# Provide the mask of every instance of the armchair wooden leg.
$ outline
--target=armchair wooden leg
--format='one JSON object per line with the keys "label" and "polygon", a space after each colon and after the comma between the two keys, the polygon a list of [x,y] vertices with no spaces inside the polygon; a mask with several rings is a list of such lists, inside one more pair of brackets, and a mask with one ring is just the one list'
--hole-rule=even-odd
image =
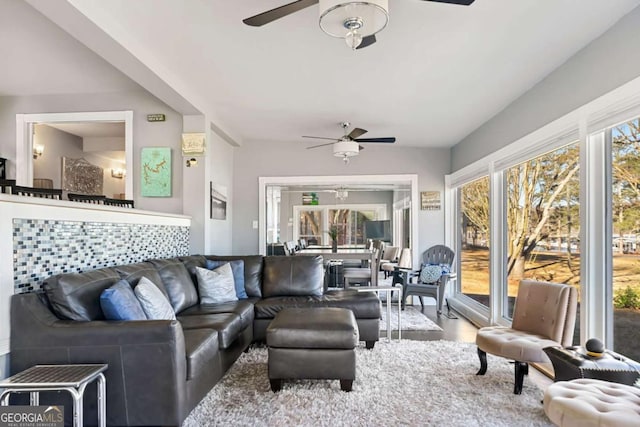
{"label": "armchair wooden leg", "polygon": [[528,374],[528,363],[524,362],[515,361],[515,377],[514,394],[521,394],[523,385],[524,376]]}
{"label": "armchair wooden leg", "polygon": [[487,370],[487,361],[486,352],[482,350],[478,347],[477,349],[477,353],[480,361],[480,368],[476,375],[485,375],[485,374]]}

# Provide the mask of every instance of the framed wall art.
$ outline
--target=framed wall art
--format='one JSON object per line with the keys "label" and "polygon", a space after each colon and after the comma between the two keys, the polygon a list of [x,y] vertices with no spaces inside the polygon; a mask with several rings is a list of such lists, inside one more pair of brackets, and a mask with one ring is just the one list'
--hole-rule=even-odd
{"label": "framed wall art", "polygon": [[170,197],[172,188],[171,157],[171,149],[167,147],[145,147],[141,149],[141,195],[145,197]]}
{"label": "framed wall art", "polygon": [[213,219],[226,220],[227,212],[227,190],[225,186],[211,182],[210,183],[210,218]]}
{"label": "framed wall art", "polygon": [[102,168],[89,162],[83,158],[76,159],[67,157],[62,157],[62,189],[67,192],[95,195],[99,195],[103,194],[103,186],[104,172]]}
{"label": "framed wall art", "polygon": [[441,197],[439,191],[424,191],[420,193],[420,202],[421,210],[441,210]]}

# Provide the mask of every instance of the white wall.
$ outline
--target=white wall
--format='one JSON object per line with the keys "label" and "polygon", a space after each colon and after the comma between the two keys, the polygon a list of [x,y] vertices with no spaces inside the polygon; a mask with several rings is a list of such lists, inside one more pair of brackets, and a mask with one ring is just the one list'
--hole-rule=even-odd
{"label": "white wall", "polygon": [[455,146],[451,154],[453,172],[497,150],[527,134],[635,78],[640,76],[640,56],[638,52],[640,44],[640,7],[637,7],[601,36],[583,49],[526,93]]}
{"label": "white wall", "polygon": [[[418,191],[435,190],[444,191],[444,175],[449,173],[449,149],[438,149],[406,148],[398,145],[391,147],[374,144],[367,144],[365,149],[347,165],[332,155],[331,146],[307,151],[304,144],[251,142],[235,149],[233,174],[234,190],[233,243],[233,254],[258,254],[258,230],[252,229],[252,222],[258,220],[258,178],[262,176],[300,176],[304,175],[319,176],[343,175],[398,174],[418,174]],[[419,239],[416,251],[420,253],[432,245],[444,242],[444,211],[418,211]]]}
{"label": "white wall", "polygon": [[[210,182],[205,182],[206,188],[206,207],[204,213],[210,226],[205,247],[207,252],[213,254],[225,255],[232,254],[234,242],[238,239],[233,232],[234,217],[236,212],[242,211],[244,207],[235,205],[237,202],[234,196],[236,189],[234,181],[234,148],[212,130],[209,139],[209,147],[210,181],[216,184],[226,187],[227,193],[227,216],[226,220],[210,219],[209,193],[210,189]],[[244,191],[244,187],[238,187],[238,191]]]}

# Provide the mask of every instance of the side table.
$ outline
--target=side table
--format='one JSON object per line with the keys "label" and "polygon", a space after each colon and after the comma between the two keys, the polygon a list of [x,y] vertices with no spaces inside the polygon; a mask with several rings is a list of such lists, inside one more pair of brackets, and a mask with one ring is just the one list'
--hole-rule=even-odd
{"label": "side table", "polygon": [[554,371],[554,381],[566,381],[580,378],[597,379],[629,385],[633,385],[640,376],[640,364],[619,354],[607,350],[601,357],[593,357],[588,355],[583,347],[571,347],[565,348],[559,347],[547,347],[543,349],[549,358],[553,365]]}
{"label": "side table", "polygon": [[83,400],[85,388],[91,382],[97,379],[98,389],[97,393],[98,407],[98,426],[106,427],[106,381],[103,373],[107,368],[108,364],[79,364],[75,365],[36,365],[6,379],[0,381],[0,388],[4,389],[0,395],[0,405],[8,406],[10,393],[30,392],[30,406],[39,406],[39,391],[68,391],[73,399],[73,426],[78,427],[84,426],[83,415]]}
{"label": "side table", "polygon": [[386,318],[387,328],[387,332],[386,334],[388,341],[391,341],[391,301],[393,292],[399,292],[398,307],[398,340],[401,341],[401,311],[402,291],[402,287],[388,286],[361,286],[359,287],[355,287],[349,288],[361,292],[386,292],[386,310],[387,314]]}

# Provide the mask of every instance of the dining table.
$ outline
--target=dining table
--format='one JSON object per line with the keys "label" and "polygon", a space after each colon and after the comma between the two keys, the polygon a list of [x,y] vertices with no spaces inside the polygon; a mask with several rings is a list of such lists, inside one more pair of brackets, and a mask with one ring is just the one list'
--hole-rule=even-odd
{"label": "dining table", "polygon": [[302,249],[295,254],[299,256],[310,255],[321,255],[325,261],[334,260],[362,260],[367,262],[371,270],[371,286],[377,286],[378,280],[378,268],[375,255],[377,251],[364,248],[340,248],[339,246],[335,253],[330,247],[325,248],[321,247],[311,247],[309,248]]}

